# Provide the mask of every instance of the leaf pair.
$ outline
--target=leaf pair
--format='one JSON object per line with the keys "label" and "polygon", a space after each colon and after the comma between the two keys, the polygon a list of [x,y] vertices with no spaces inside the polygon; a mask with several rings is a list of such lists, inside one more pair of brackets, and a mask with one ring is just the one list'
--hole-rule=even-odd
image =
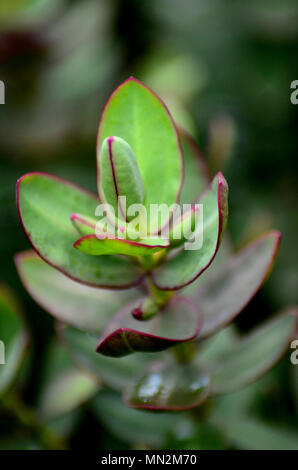
{"label": "leaf pair", "polygon": [[[156,330],[156,320],[152,320],[145,328],[129,314],[117,318],[118,323],[113,323],[113,332],[109,326],[109,341],[105,341],[105,345],[117,341],[118,353],[110,350],[110,354],[119,355],[130,353],[134,351],[157,351],[173,345],[177,341],[183,341],[191,339],[197,335],[200,314],[196,309],[185,307],[186,312],[190,309],[190,319],[188,332],[183,328],[185,321],[182,311],[177,323],[176,312],[176,307],[178,303],[172,302],[168,310],[171,314],[166,315],[162,311],[161,318],[161,325],[167,323],[168,331],[161,327]],[[37,240],[40,247],[43,251],[40,253],[45,259],[50,258],[51,264],[70,276],[70,265],[80,268],[77,275],[77,279],[84,275],[85,283],[95,284],[98,278],[107,279],[107,272],[103,271],[106,265],[111,268],[113,257],[103,257],[97,258],[82,255],[82,265],[76,265],[77,253],[72,247],[70,243],[64,245],[64,250],[58,248],[51,250],[48,246],[48,234],[45,229],[42,219],[36,232],[31,232],[30,236]],[[223,178],[219,175],[202,197],[206,214],[210,214],[205,227],[204,235],[209,241],[201,256],[206,266],[210,263],[218,247],[223,225],[220,220],[221,191],[225,191],[226,187]],[[71,185],[63,185],[47,175],[38,175],[37,179],[34,174],[29,186],[31,190],[33,186],[41,183],[45,185],[52,196],[56,196],[57,204],[60,197],[66,202],[80,199],[76,196],[76,189]],[[43,281],[47,289],[43,289],[42,276],[38,275],[38,270],[47,271],[42,263],[38,269],[38,260],[26,255],[21,260],[17,257],[17,263],[21,266],[20,273],[24,278],[22,270],[25,265],[30,271],[30,277],[36,268],[37,275],[29,288],[34,293],[38,287],[38,299],[41,291],[43,296],[51,291],[49,282]],[[117,268],[117,273],[125,283],[129,275],[134,274],[136,280],[138,273],[140,279],[141,273],[138,268],[122,258],[115,259],[114,264]],[[70,221],[62,225],[65,207],[60,207],[61,219],[56,218],[60,223],[55,225],[55,235],[70,241],[74,236],[74,228]],[[78,310],[71,300],[69,304],[74,310],[72,315],[73,320],[59,307],[58,315],[75,326],[89,329],[89,317],[85,315],[82,319],[74,313]],[[25,207],[23,211],[23,219],[29,220],[37,216],[36,207],[26,199],[26,190],[27,178],[24,183],[25,190],[21,202]],[[63,306],[67,298],[63,291],[60,295],[56,295],[49,299],[50,306],[48,310],[57,309],[58,302],[54,299],[63,299]],[[71,220],[86,227],[92,224],[92,218],[85,219],[77,215],[73,215]],[[197,265],[192,265],[191,276],[196,269],[196,277],[203,269],[203,265],[196,253],[190,252],[196,257]],[[62,277],[56,283],[53,271],[49,270],[51,277],[56,285],[67,286],[67,280]],[[90,201],[90,197],[87,193],[81,192],[80,208],[85,203]],[[111,239],[104,239],[102,245],[109,252]],[[87,243],[92,243],[95,238],[91,234],[82,238]],[[127,249],[126,254],[131,254],[129,250],[134,242],[126,241],[125,245]],[[45,192],[44,200],[39,198],[39,204],[46,206],[48,199]],[[185,279],[180,278],[180,272],[179,267],[175,272],[181,284]],[[114,280],[112,269],[108,279],[111,284]],[[165,265],[156,272],[162,274],[167,269]],[[83,287],[77,290],[83,300]],[[185,256],[183,251],[176,255],[179,259]],[[48,213],[45,209],[40,216],[48,217]],[[179,331],[180,335],[177,339],[174,333],[175,329]],[[107,349],[99,347],[98,351],[107,353]],[[148,249],[139,243],[138,250]],[[95,323],[95,315],[90,321]],[[102,321],[98,318],[98,324],[102,325]],[[112,313],[116,313],[119,309],[115,308]],[[127,347],[127,341],[133,343]],[[93,265],[93,258],[98,262]],[[153,273],[153,283],[156,275]],[[66,305],[66,312],[70,309]],[[96,326],[95,331],[100,331]],[[112,242],[117,243],[117,239]]]}
{"label": "leaf pair", "polygon": [[[162,361],[158,367],[158,377],[151,379],[151,373],[156,374],[156,369],[152,372],[150,364],[151,356],[133,355],[118,360],[93,353],[97,338],[92,338],[70,329],[61,331],[77,361],[101,377],[107,383],[114,387],[121,389],[123,385],[131,387],[127,398],[133,406],[170,408],[195,406],[207,392],[204,387],[194,389],[191,381],[184,381],[184,391],[178,393],[177,388],[182,382],[173,380],[174,375],[181,378],[179,370],[184,374],[183,368]],[[285,316],[269,325],[244,342],[235,341],[234,334],[229,335],[229,328],[215,339],[211,338],[198,356],[199,365],[196,360],[191,367],[196,376],[188,371],[186,376],[196,378],[199,384],[205,383],[209,393],[223,393],[245,385],[259,376],[271,367],[286,348],[295,329],[293,317]],[[120,304],[129,300],[126,295],[130,293],[135,297],[141,294],[133,289],[129,291],[117,294],[118,299],[109,291],[99,291],[86,286],[78,286],[44,263],[35,255],[31,256],[18,256],[16,261],[20,272],[34,298],[57,317],[98,335],[103,330],[107,321],[111,320],[114,331],[118,329],[115,339],[119,333],[119,327],[127,326],[126,319],[130,320],[131,307],[112,319]],[[259,240],[234,258],[227,268],[222,269],[214,278],[211,285],[215,286],[215,279],[224,281],[224,278],[232,279],[232,274],[237,277],[237,258],[248,259],[251,270],[253,254],[257,260],[261,245],[277,239],[272,235]],[[135,395],[140,387],[140,383],[158,383],[167,389],[167,384],[172,376],[172,398],[163,402],[158,401],[156,396],[151,398],[147,396],[146,403],[139,402]],[[230,296],[231,304],[226,303],[222,305],[225,316],[220,315],[218,326],[214,322],[216,310],[211,314],[212,303],[210,299],[208,314],[204,314],[208,325],[208,315],[211,315],[212,332],[216,331],[218,327],[231,321],[236,313],[234,309],[241,310],[240,300],[235,306],[234,297]],[[254,294],[272,263],[272,247],[270,261],[262,262],[262,269],[250,271],[251,280],[253,271],[259,284],[250,282],[242,302],[246,303],[248,298]],[[123,342],[118,343],[116,353],[128,344],[137,351],[144,339],[149,327],[142,331],[146,322],[135,322],[141,325],[139,329],[140,333],[134,337],[132,342],[127,330],[122,337]],[[116,347],[113,338],[109,338],[109,330],[102,336],[101,347]],[[133,385],[134,376],[139,374],[149,360],[149,371]],[[245,274],[245,263],[239,263],[238,274],[241,279]],[[163,377],[164,371],[171,371],[173,366],[175,370],[169,378]],[[211,328],[203,329],[201,333],[203,337],[211,334]],[[82,311],[76,302],[81,297]],[[207,307],[207,297],[200,304]],[[62,304],[56,294],[61,291]],[[125,369],[122,382],[121,375],[122,365]],[[179,402],[173,402],[175,396],[180,397]],[[227,341],[222,341],[220,337],[227,337]],[[164,397],[162,387],[159,394]],[[75,294],[77,287],[82,291],[77,291],[77,298]],[[143,396],[147,388],[143,386]],[[205,292],[209,292],[206,284]],[[73,343],[76,338],[79,342]]]}
{"label": "leaf pair", "polygon": [[19,274],[28,291],[38,303],[60,321],[95,335],[102,335],[96,348],[101,354],[118,357],[138,351],[145,352],[151,352],[163,350],[180,342],[192,339],[198,334],[202,323],[202,317],[198,310],[191,300],[178,297],[169,302],[168,306],[160,312],[158,316],[149,321],[141,322],[135,319],[132,314],[137,301],[141,302],[144,294],[141,290],[132,289],[115,294],[108,290],[100,290],[77,284],[67,278],[45,263],[33,252],[24,252],[16,256],[15,260]]}
{"label": "leaf pair", "polygon": [[[210,393],[222,393],[245,385],[269,369],[283,352],[293,332],[293,317],[286,317],[269,326],[245,342],[235,342],[234,335],[230,336],[227,328],[215,341],[211,337],[193,365],[185,368],[168,363],[167,359],[158,362],[158,372],[150,367],[151,357],[138,354],[117,360],[93,353],[97,340],[83,336],[78,331],[67,329],[60,331],[66,341],[70,344],[77,361],[101,377],[107,383],[119,389],[125,386],[127,399],[133,406],[165,408],[182,408],[195,406]],[[23,280],[31,294],[45,309],[61,320],[97,335],[102,334],[98,349],[106,354],[118,356],[136,351],[158,351],[182,339],[189,340],[195,329],[195,318],[199,318],[198,310],[183,299],[176,304],[177,315],[171,315],[174,301],[164,317],[156,318],[148,322],[140,322],[133,319],[131,313],[135,304],[131,299],[142,299],[142,292],[135,289],[118,293],[116,298],[110,291],[102,291],[75,284],[44,263],[35,255],[26,254],[16,257],[18,269]],[[228,264],[215,272],[212,278],[194,293],[185,289],[185,295],[190,296],[204,315],[203,327],[198,338],[209,336],[233,320],[259,288],[271,268],[280,238],[278,232],[273,232],[261,237],[232,258]],[[149,387],[141,384],[158,383],[161,388],[157,395],[151,398],[144,394]],[[164,397],[164,387],[168,390],[168,383],[172,384],[169,398],[159,401],[158,396]],[[135,382],[134,376],[139,377],[144,366],[149,360],[148,371]],[[186,304],[191,306],[189,320],[185,321]],[[183,374],[190,378],[184,381],[183,391],[179,391]],[[140,388],[147,401],[142,403],[138,393]],[[129,306],[119,310],[123,302]],[[249,368],[241,364],[247,364],[252,357]],[[221,337],[227,337],[227,341],[222,342]],[[193,386],[192,377],[198,387]],[[214,294],[218,291],[218,300]],[[113,317],[118,309],[119,314]],[[106,323],[110,323],[106,331]],[[237,366],[237,374],[233,373]]]}
{"label": "leaf pair", "polygon": [[97,352],[107,356],[118,357],[124,356],[136,352],[154,352],[163,350],[176,344],[194,339],[198,335],[202,322],[202,317],[200,313],[192,302],[182,297],[175,296],[154,318],[141,324],[132,315],[135,303],[129,304],[114,317],[100,338],[97,348]]}
{"label": "leaf pair", "polygon": [[137,408],[179,410],[194,408],[200,404],[208,397],[237,390],[246,386],[268,371],[288,348],[297,326],[297,309],[287,309],[276,318],[258,329],[251,335],[241,340],[236,335],[233,326],[225,330],[219,336],[226,336],[218,341],[207,342],[202,352],[199,349],[191,364],[178,364],[164,352],[158,361],[152,362],[152,358],[147,354],[132,355],[117,360],[101,355],[94,354],[95,339],[77,330],[70,328],[63,328],[59,333],[75,362],[111,387],[124,392],[124,401],[130,406]]}
{"label": "leaf pair", "polygon": [[[137,351],[160,350],[180,340],[188,340],[195,337],[204,338],[213,334],[220,328],[230,323],[259,289],[272,265],[279,241],[279,233],[272,232],[253,243],[232,258],[230,262],[216,273],[211,280],[193,293],[186,289],[184,295],[190,298],[192,302],[174,297],[165,310],[148,322],[140,322],[131,316],[138,298],[140,303],[143,296],[142,290],[132,289],[125,292],[119,292],[116,297],[111,291],[93,289],[89,287],[76,284],[45,264],[38,256],[30,252],[18,255],[16,261],[20,276],[29,291],[36,301],[61,321],[97,335],[102,335],[98,351],[115,356],[119,356]],[[199,333],[200,316],[203,315],[203,327]]]}
{"label": "leaf pair", "polygon": [[[68,346],[76,362],[113,387],[126,390],[125,399],[131,406],[155,409],[181,409],[195,407],[211,394],[220,393],[243,386],[270,368],[285,348],[293,331],[294,321],[292,315],[283,317],[243,342],[234,339],[233,329],[224,330],[229,340],[214,344],[210,339],[201,350],[194,345],[194,362],[187,365],[172,363],[164,352],[159,362],[152,363],[150,354],[141,353],[159,351],[181,342],[204,339],[230,323],[260,287],[272,265],[279,241],[279,233],[272,232],[260,238],[221,267],[211,265],[211,276],[202,276],[198,290],[194,281],[213,263],[223,236],[228,214],[227,196],[228,190],[224,177],[220,172],[206,189],[206,176],[202,169],[195,177],[194,170],[199,163],[193,143],[185,134],[181,134],[187,178],[195,179],[197,187],[204,190],[199,198],[192,188],[184,187],[181,194],[181,201],[202,204],[203,216],[202,244],[198,250],[184,250],[175,241],[174,230],[183,228],[186,218],[173,222],[170,237],[171,247],[177,247],[153,269],[149,263],[147,268],[152,290],[169,291],[185,288],[181,296],[173,299],[152,318],[135,314],[135,305],[144,305],[144,288],[140,283],[144,274],[133,257],[169,251],[170,245],[167,239],[156,240],[146,237],[142,240],[122,234],[115,236],[114,228],[126,231],[131,222],[121,206],[115,205],[119,195],[125,195],[132,204],[144,203],[147,209],[152,204],[164,203],[170,205],[177,201],[182,176],[180,144],[176,129],[165,107],[155,95],[134,79],[130,79],[118,88],[111,97],[103,113],[98,134],[98,179],[99,193],[103,202],[110,203],[117,216],[98,221],[95,217],[98,199],[81,189],[49,175],[37,173],[27,175],[18,181],[18,205],[24,228],[35,250],[50,266],[30,252],[16,256],[16,263],[24,283],[36,301],[61,321],[92,334],[88,336],[72,328],[59,329],[59,335]],[[90,286],[122,289],[137,284],[141,286],[116,295],[106,290],[97,290]],[[84,284],[79,286],[63,274]],[[190,223],[192,230],[195,226],[190,212]],[[271,336],[271,343],[264,340],[266,335]],[[259,362],[252,351],[263,358]],[[157,223],[156,232],[162,227]],[[237,367],[236,377],[232,373]],[[172,292],[161,294],[171,296]],[[99,354],[94,353],[96,346]]]}
{"label": "leaf pair", "polygon": [[[143,239],[141,243],[112,236],[108,229],[104,236],[95,237],[94,231],[97,226],[95,215],[99,200],[94,196],[64,180],[43,173],[30,173],[19,179],[17,186],[17,199],[19,212],[23,227],[32,246],[44,260],[71,278],[88,285],[116,288],[126,288],[140,281],[141,273],[135,264],[124,258],[116,255],[144,256],[169,247],[168,240]],[[177,130],[170,115],[163,102],[151,91],[132,77],[125,82],[113,93],[104,110],[99,126],[97,151],[98,155],[98,182],[99,192],[104,202],[109,202],[115,207],[115,195],[126,195],[129,204],[136,203],[144,203],[147,210],[151,204],[163,203],[170,206],[177,201],[183,176],[181,152]],[[83,237],[78,242],[76,234],[77,230]],[[85,253],[98,255],[87,257]],[[166,178],[167,184],[162,184]]]}
{"label": "leaf pair", "polygon": [[[182,178],[182,160],[177,131],[170,115],[161,100],[148,89],[135,79],[131,78],[122,84],[112,95],[105,108],[99,125],[97,150],[98,156],[98,190],[101,201],[113,209],[113,214],[107,209],[108,214],[113,224],[117,225],[131,221],[136,215],[135,211],[129,212],[135,206],[144,204],[144,208],[149,216],[151,204],[158,204],[162,203],[170,205],[177,200]],[[134,256],[145,256],[149,254],[153,254],[163,248],[169,247],[168,241],[163,239],[159,240],[146,239],[146,231],[142,235],[141,243],[128,241],[114,237],[116,241],[93,236],[79,240],[74,246],[87,254],[97,255],[115,253]],[[160,184],[163,178],[167,178],[167,185]],[[158,226],[153,227],[152,233],[158,232]],[[155,172],[156,165],[158,165],[160,173]],[[140,233],[143,225],[140,221]],[[125,208],[122,202],[125,197]]]}
{"label": "leaf pair", "polygon": [[[116,255],[137,256],[145,256],[169,249],[169,240],[162,238],[145,238],[141,240],[124,239],[113,234],[113,225],[109,221],[105,226],[94,217],[99,202],[96,197],[64,180],[43,173],[30,173],[19,179],[17,186],[17,198],[20,217],[26,234],[34,249],[45,261],[73,279],[86,284],[99,287],[126,288],[140,282],[142,274],[139,268],[129,260]],[[136,81],[131,79],[121,85],[112,96],[105,109],[100,123],[98,140],[99,160],[99,187],[103,189],[103,199],[115,203],[115,185],[111,186],[113,178],[117,172],[117,180],[124,181],[126,185],[123,193],[130,195],[131,201],[142,201],[146,192],[145,207],[150,209],[150,204],[171,204],[177,200],[182,175],[181,170],[179,138],[176,129],[166,109],[159,99],[146,88]],[[151,278],[158,288],[168,290],[175,290],[191,282],[203,272],[213,260],[218,248],[227,219],[227,186],[223,176],[218,174],[208,189],[197,202],[203,205],[204,215],[203,247],[199,250],[182,250],[157,269]],[[189,155],[194,149],[183,135],[183,144],[187,161],[186,168],[189,173]],[[107,136],[110,132],[121,137],[112,140]],[[164,173],[155,171],[155,167],[163,169]],[[112,153],[114,145],[117,149],[116,156]],[[76,232],[82,236],[78,241]],[[167,184],[163,184],[164,178],[168,179]],[[144,182],[144,189],[140,181],[140,177]],[[130,144],[123,143],[122,137]],[[112,157],[113,165],[108,164]],[[113,173],[116,164],[118,169]],[[123,220],[125,229],[127,222]],[[127,170],[131,176],[129,180]],[[105,166],[102,162],[108,162]]]}
{"label": "leaf pair", "polygon": [[[158,361],[148,366],[147,370],[141,372],[138,378],[126,390],[124,399],[128,405],[138,408],[161,409],[186,409],[196,407],[209,396],[233,392],[246,386],[260,377],[274,365],[288,348],[291,340],[294,336],[297,326],[298,310],[294,308],[283,311],[279,317],[259,328],[252,334],[242,340],[234,337],[234,341],[222,349],[217,346],[215,355],[211,350],[213,345],[206,344],[205,358],[198,349],[197,356],[188,364],[178,364],[170,360]],[[221,333],[231,336],[229,329]]]}

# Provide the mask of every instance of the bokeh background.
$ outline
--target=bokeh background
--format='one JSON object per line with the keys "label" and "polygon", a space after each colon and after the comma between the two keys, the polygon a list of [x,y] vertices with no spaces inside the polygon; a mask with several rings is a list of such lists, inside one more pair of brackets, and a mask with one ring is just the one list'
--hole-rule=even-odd
{"label": "bokeh background", "polygon": [[[297,0],[183,0],[0,0],[0,78],[6,85],[6,104],[0,106],[0,280],[18,296],[32,338],[16,388],[25,406],[0,407],[0,448],[45,448],[44,430],[33,426],[27,415],[28,409],[35,409],[52,365],[60,360],[52,358],[54,331],[52,318],[33,302],[19,281],[13,261],[14,254],[29,247],[19,223],[15,202],[15,181],[24,173],[38,170],[57,174],[95,191],[95,141],[98,122],[103,105],[114,88],[131,75],[145,82],[163,97],[178,122],[195,136],[213,174],[219,170],[223,171],[230,185],[230,208],[229,231],[235,249],[271,227],[282,231],[282,243],[271,277],[238,321],[239,331],[247,331],[282,307],[298,303],[298,193],[297,189],[298,169],[298,107],[290,102],[290,83],[298,77],[298,9]],[[56,445],[94,449],[130,448],[135,446],[136,437],[132,431],[139,417],[132,417],[133,424],[124,433],[119,432],[120,416],[127,424],[130,419],[113,394],[107,394],[95,407],[88,401],[74,410],[47,424]],[[298,413],[298,367],[290,365],[289,355],[250,392],[249,413],[258,417],[262,437],[262,425],[278,430],[284,435],[297,431]],[[237,420],[239,429],[231,439],[220,435],[211,427],[201,428],[199,423],[191,430],[183,428],[161,445],[168,448],[253,448],[253,430],[241,439],[241,417]],[[268,447],[274,446],[274,432],[268,436]],[[222,406],[232,406],[228,399]],[[239,403],[245,399],[239,394]]]}

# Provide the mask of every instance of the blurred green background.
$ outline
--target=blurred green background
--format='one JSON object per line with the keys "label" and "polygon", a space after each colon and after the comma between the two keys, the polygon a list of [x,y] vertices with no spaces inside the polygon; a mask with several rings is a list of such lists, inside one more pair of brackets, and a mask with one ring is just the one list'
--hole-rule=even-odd
{"label": "blurred green background", "polygon": [[[224,172],[230,187],[230,208],[229,231],[236,249],[267,229],[276,228],[282,232],[282,242],[274,270],[269,280],[237,322],[240,330],[246,331],[282,307],[298,303],[298,193],[297,188],[298,166],[298,107],[290,103],[290,83],[298,77],[298,6],[296,0],[183,0],[0,0],[0,78],[6,85],[6,104],[0,106],[0,197],[1,251],[0,280],[13,290],[21,303],[32,339],[19,380],[15,386],[27,407],[35,408],[52,370],[66,359],[54,343],[53,319],[35,304],[21,285],[13,263],[14,253],[30,247],[19,224],[15,203],[15,181],[24,173],[38,170],[57,174],[95,191],[95,141],[98,122],[103,105],[114,88],[131,75],[145,82],[164,98],[178,123],[190,131],[196,138],[213,174],[219,170]],[[270,434],[270,426],[297,431],[298,411],[298,366],[292,367],[288,355],[277,368],[249,391],[232,397],[235,406],[249,406],[249,413],[257,417],[260,426],[257,430],[240,418],[236,421],[234,433],[226,429],[226,436],[219,435],[211,423],[202,428],[199,422],[184,423],[181,415],[173,415],[174,434],[166,431],[166,440],[151,439],[156,425],[146,416],[143,426],[151,436],[138,441],[133,431],[143,421],[139,413],[130,415],[113,393],[105,391],[73,411],[67,410],[58,418],[48,423],[51,435],[31,423],[30,418],[15,405],[0,408],[0,448],[45,448],[48,441],[54,438],[54,446],[66,441],[71,448],[110,449],[135,447],[136,443],[178,448],[253,448],[253,437],[267,435],[262,426],[269,426],[268,446],[273,446],[275,435]],[[232,405],[228,398],[219,404],[228,410]],[[128,423],[125,432],[118,432],[123,423]],[[86,399],[93,391],[86,386]]]}

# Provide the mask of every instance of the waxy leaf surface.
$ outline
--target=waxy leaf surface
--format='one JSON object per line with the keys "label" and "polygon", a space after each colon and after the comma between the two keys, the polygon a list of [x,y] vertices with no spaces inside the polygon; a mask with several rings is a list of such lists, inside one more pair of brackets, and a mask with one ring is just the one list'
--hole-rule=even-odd
{"label": "waxy leaf surface", "polygon": [[135,302],[130,303],[114,317],[101,337],[96,350],[101,354],[114,357],[119,357],[138,352],[152,352],[161,351],[178,343],[190,340],[198,335],[201,325],[201,314],[191,302],[181,297],[176,297],[171,300],[164,309],[159,312],[153,319],[147,321],[141,322],[137,320],[131,315],[135,305]]}
{"label": "waxy leaf surface", "polygon": [[125,402],[130,406],[137,408],[160,410],[164,409],[173,410],[180,410],[192,408],[201,404],[207,397],[209,393],[209,378],[205,371],[195,364],[179,364],[175,362],[165,360],[152,364],[136,379],[135,383],[126,390],[124,397]]}
{"label": "waxy leaf surface", "polygon": [[[183,177],[183,168],[182,155],[178,134],[174,123],[164,103],[148,88],[133,78],[131,78],[118,87],[111,96],[104,109],[99,126],[97,147],[98,157],[98,168],[100,172],[100,149],[105,138],[112,136],[117,136],[122,138],[130,145],[137,160],[144,184],[146,193],[145,204],[148,209],[151,204],[159,204],[164,203],[170,206],[178,199]],[[99,174],[98,183],[100,195],[100,176]]]}
{"label": "waxy leaf surface", "polygon": [[75,249],[73,245],[77,238],[77,233],[70,219],[71,214],[78,212],[92,217],[98,204],[98,200],[87,192],[67,182],[50,175],[39,173],[32,173],[24,176],[17,182],[17,200],[21,221],[26,234],[33,247],[45,261],[73,279],[86,284],[100,287],[121,288],[129,287],[140,279],[141,274],[139,270],[127,260],[119,257],[112,256],[97,258],[84,254]]}

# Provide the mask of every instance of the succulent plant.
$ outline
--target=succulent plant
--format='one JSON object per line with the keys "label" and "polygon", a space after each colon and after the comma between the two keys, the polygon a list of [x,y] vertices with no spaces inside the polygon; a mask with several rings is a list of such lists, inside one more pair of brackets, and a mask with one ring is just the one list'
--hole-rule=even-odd
{"label": "succulent plant", "polygon": [[[185,131],[178,129],[163,101],[135,78],[130,78],[116,89],[106,104],[100,121],[97,140],[97,174],[98,196],[52,175],[41,173],[28,173],[17,181],[17,203],[22,226],[34,250],[17,254],[15,260],[20,277],[32,297],[58,320],[57,334],[76,364],[89,371],[102,382],[122,393],[127,404],[137,408],[177,410],[197,407],[209,396],[230,392],[245,386],[269,370],[287,349],[296,327],[296,309],[289,309],[240,341],[233,326],[229,326],[260,288],[271,269],[280,242],[280,233],[272,230],[255,240],[237,254],[233,254],[227,238],[223,238],[228,216],[228,186],[221,172],[209,182],[205,166],[194,141]],[[200,228],[203,243],[196,249],[186,249],[186,244],[192,242]],[[161,206],[169,208],[165,216],[152,217],[151,207]],[[176,232],[182,233],[187,224],[187,237],[175,237]],[[189,208],[184,213],[178,210],[185,205]]]}

